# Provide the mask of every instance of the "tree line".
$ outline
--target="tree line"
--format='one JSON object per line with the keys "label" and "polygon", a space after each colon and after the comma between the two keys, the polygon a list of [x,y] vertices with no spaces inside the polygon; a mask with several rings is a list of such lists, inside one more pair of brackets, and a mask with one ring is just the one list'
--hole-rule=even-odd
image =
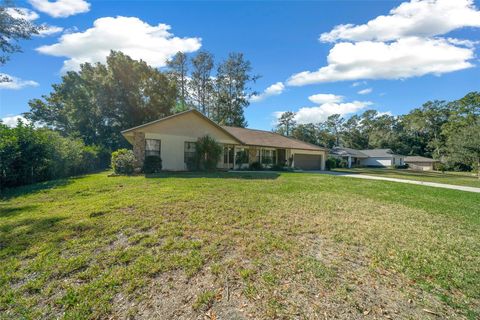
{"label": "tree line", "polygon": [[[63,75],[60,83],[52,85],[52,93],[29,101],[30,111],[23,114],[30,124],[20,122],[15,129],[1,124],[0,147],[0,181],[3,186],[14,186],[77,174],[107,167],[109,162],[104,155],[121,148],[131,147],[121,134],[122,130],[136,126],[189,109],[195,108],[221,125],[246,126],[244,111],[253,92],[248,85],[257,78],[251,74],[251,63],[240,53],[232,53],[216,66],[216,72],[213,76],[214,62],[211,53],[203,51],[189,59],[182,53],[177,54],[167,62],[167,70],[161,70],[151,67],[143,61],[137,61],[120,52],[112,51],[106,59],[106,63],[83,63],[78,71],[70,71]],[[52,166],[57,166],[64,169],[55,170]],[[88,161],[78,160],[89,156]],[[86,162],[84,168],[78,163]],[[30,140],[25,132],[29,132]]]}
{"label": "tree line", "polygon": [[347,119],[337,114],[331,115],[325,122],[306,124],[297,124],[295,120],[295,113],[290,111],[282,114],[279,118],[275,131],[279,133],[318,145],[330,148],[337,146],[359,149],[388,148],[399,154],[408,155],[417,155],[434,158],[443,162],[447,169],[464,170],[471,170],[480,168],[480,92],[471,92],[460,99],[452,101],[428,101],[418,108],[411,110],[408,114],[397,116],[382,114],[374,110],[368,110],[359,115],[354,115]]}

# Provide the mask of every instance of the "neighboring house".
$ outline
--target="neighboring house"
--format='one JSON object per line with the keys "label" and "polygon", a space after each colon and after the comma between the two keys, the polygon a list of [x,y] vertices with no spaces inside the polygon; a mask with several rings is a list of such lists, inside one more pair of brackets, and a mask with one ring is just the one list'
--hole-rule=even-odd
{"label": "neighboring house", "polygon": [[359,150],[349,148],[339,147],[334,147],[331,151],[331,153],[334,157],[341,158],[346,160],[348,168],[355,166],[383,167],[388,167],[396,165],[404,165],[404,156],[396,154],[390,149],[381,149]]}
{"label": "neighboring house", "polygon": [[[141,167],[146,155],[157,155],[161,157],[163,170],[174,171],[182,171],[187,170],[187,164],[195,154],[195,143],[198,138],[208,135],[214,138],[223,148],[223,155],[217,167],[221,169],[233,169],[244,168],[256,161],[268,166],[275,164],[284,165],[306,170],[324,170],[327,150],[321,147],[298,140],[286,137],[272,132],[243,128],[220,126],[196,110],[190,110],[122,131],[123,136],[133,145],[133,149],[137,162],[137,167]],[[238,153],[243,153],[244,163],[239,165],[235,164]]]}
{"label": "neighboring house", "polygon": [[353,166],[359,166],[362,159],[365,159],[369,157],[358,150],[350,148],[340,147],[335,147],[330,150],[330,154],[334,157],[342,159],[346,161],[347,163],[347,167],[350,168]]}
{"label": "neighboring house", "polygon": [[440,162],[440,161],[420,156],[406,156],[404,160],[406,164],[408,164],[410,168],[416,170],[429,171],[434,170],[435,166],[436,163]]}
{"label": "neighboring house", "polygon": [[360,161],[360,165],[365,166],[388,167],[396,165],[404,165],[404,157],[406,156],[396,154],[390,149],[372,149],[368,150],[360,150],[361,153],[365,154],[368,158],[363,159]]}

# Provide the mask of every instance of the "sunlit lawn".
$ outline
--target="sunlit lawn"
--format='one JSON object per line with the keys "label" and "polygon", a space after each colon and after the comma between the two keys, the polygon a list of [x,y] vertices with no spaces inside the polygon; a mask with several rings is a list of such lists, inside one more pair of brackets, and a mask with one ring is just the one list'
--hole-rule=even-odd
{"label": "sunlit lawn", "polygon": [[420,171],[401,169],[368,168],[353,168],[349,169],[343,168],[338,168],[333,171],[355,173],[378,176],[404,179],[448,184],[465,186],[480,187],[480,180],[474,173],[464,172],[444,172],[444,173],[436,171]]}
{"label": "sunlit lawn", "polygon": [[314,174],[282,173],[161,174],[155,177],[107,177],[108,172],[41,184],[11,190],[0,203],[0,318],[11,319],[65,318],[70,319],[103,318],[164,318],[187,319],[219,316],[224,319],[239,318],[330,318],[334,315],[346,319],[369,316],[414,319],[436,317],[466,317],[473,319],[480,317],[480,195],[472,193],[379,181],[371,181]]}

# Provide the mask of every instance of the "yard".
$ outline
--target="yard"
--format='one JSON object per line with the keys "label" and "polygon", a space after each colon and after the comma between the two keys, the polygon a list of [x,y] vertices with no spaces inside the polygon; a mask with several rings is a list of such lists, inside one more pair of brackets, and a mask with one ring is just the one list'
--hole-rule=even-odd
{"label": "yard", "polygon": [[301,173],[268,173],[162,174],[151,177],[109,177],[104,173],[17,188],[5,194],[0,206],[0,318],[57,318],[76,319],[99,318],[227,319],[268,318],[322,319],[389,318],[399,319],[458,318],[475,319],[480,316],[480,196],[473,193],[380,181],[374,181]]}
{"label": "yard", "polygon": [[456,185],[476,187],[480,187],[480,180],[474,173],[462,172],[446,172],[444,173],[436,171],[418,171],[402,169],[374,168],[353,168],[349,169],[345,168],[338,168],[333,171],[342,172],[353,173],[385,177],[421,181],[432,182]]}

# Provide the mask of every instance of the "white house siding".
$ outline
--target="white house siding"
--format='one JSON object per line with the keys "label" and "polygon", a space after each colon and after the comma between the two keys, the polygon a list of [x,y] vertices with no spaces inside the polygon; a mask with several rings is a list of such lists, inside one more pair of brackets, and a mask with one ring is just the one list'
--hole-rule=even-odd
{"label": "white house siding", "polygon": [[368,157],[370,158],[362,159],[360,161],[360,165],[363,166],[373,166],[384,167],[388,167],[392,165],[392,158],[382,157]]}

